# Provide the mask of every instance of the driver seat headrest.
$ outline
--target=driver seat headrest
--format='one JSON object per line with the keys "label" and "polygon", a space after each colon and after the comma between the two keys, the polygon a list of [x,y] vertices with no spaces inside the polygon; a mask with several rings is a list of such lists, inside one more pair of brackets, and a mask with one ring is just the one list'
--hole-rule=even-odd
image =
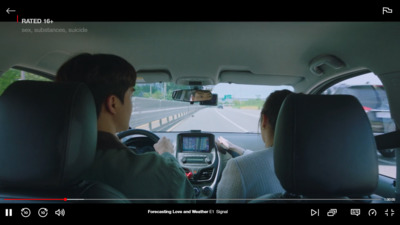
{"label": "driver seat headrest", "polygon": [[36,81],[16,81],[8,87],[0,98],[0,186],[13,187],[52,188],[70,185],[78,181],[94,160],[97,136],[97,120],[94,102],[91,92],[84,83],[60,83]]}
{"label": "driver seat headrest", "polygon": [[275,131],[274,150],[275,171],[283,187],[288,193],[310,197],[324,197],[333,198],[347,196],[366,196],[371,194],[375,191],[378,181],[378,170],[377,151],[375,141],[369,120],[360,103],[355,97],[348,95],[335,95],[337,96],[293,94],[286,98],[280,110]]}

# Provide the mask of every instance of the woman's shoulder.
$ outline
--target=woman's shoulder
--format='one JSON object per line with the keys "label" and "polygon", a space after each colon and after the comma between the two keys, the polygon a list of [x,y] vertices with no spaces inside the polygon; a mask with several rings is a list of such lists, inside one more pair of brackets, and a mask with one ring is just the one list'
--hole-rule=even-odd
{"label": "woman's shoulder", "polygon": [[273,154],[272,149],[268,149],[255,151],[249,154],[247,154],[237,157],[233,158],[228,161],[227,167],[231,169],[235,167],[243,172],[249,170],[247,169],[252,170],[251,168],[257,168],[261,166],[264,167],[269,165],[267,164],[273,164]]}
{"label": "woman's shoulder", "polygon": [[251,153],[248,153],[238,157],[234,158],[234,160],[243,161],[249,161],[249,160],[253,161],[258,159],[261,160],[266,158],[273,157],[273,149],[271,148],[266,148],[268,149],[260,150],[245,150],[247,151],[251,151]]}
{"label": "woman's shoulder", "polygon": [[232,176],[240,177],[245,180],[248,181],[255,179],[259,179],[262,177],[268,176],[267,174],[273,173],[273,155],[270,149],[255,151],[252,153],[233,158],[229,160],[224,170],[225,175],[229,174]]}

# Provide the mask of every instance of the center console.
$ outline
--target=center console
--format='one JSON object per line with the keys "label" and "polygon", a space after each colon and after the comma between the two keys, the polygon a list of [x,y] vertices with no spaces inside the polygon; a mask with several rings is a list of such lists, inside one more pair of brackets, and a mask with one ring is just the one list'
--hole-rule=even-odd
{"label": "center console", "polygon": [[179,133],[177,136],[177,145],[176,158],[185,171],[186,175],[192,184],[196,195],[196,199],[207,199],[211,197],[215,194],[220,162],[218,156],[217,148],[215,144],[215,138],[213,134],[209,133],[203,133],[199,131],[193,131],[185,133]]}

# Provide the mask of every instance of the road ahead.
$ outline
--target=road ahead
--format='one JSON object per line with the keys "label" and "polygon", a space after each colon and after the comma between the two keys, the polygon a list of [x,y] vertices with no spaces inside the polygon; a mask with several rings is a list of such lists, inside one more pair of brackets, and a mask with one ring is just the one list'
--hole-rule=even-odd
{"label": "road ahead", "polygon": [[168,131],[180,131],[197,130],[217,132],[237,132],[244,133],[246,132],[257,133],[259,129],[258,127],[258,123],[260,111],[258,110],[242,110],[230,108],[219,109],[215,108],[206,108],[199,111],[188,118],[182,121]]}

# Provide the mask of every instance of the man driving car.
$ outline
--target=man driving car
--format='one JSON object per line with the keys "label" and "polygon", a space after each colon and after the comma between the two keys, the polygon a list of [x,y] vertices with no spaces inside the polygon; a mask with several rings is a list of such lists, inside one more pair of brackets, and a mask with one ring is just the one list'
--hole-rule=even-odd
{"label": "man driving car", "polygon": [[103,182],[117,189],[134,202],[152,203],[157,202],[182,202],[189,203],[194,202],[194,193],[193,188],[182,169],[173,155],[174,148],[170,140],[163,137],[154,145],[155,152],[149,152],[141,154],[134,153],[118,139],[115,134],[128,129],[133,106],[131,99],[136,81],[136,72],[133,66],[121,57],[108,54],[89,54],[85,53],[74,57],[63,64],[59,69],[56,76],[56,82],[84,82],[92,92],[95,102],[97,115],[98,135],[97,147],[95,160],[87,175],[87,179]]}

